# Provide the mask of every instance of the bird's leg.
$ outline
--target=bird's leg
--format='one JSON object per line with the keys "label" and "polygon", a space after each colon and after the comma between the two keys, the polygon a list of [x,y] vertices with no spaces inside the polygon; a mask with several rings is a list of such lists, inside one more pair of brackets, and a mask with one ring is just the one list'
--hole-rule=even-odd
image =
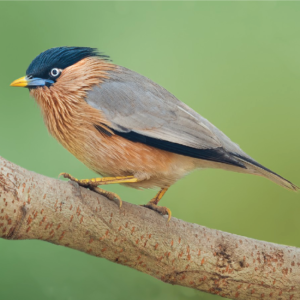
{"label": "bird's leg", "polygon": [[156,205],[158,204],[158,203],[164,195],[168,189],[169,188],[164,188],[160,190],[154,198],[150,200],[147,204],[143,205],[142,206],[146,207],[162,214],[163,215],[168,215],[168,222],[170,221],[171,217],[171,210],[166,207]]}
{"label": "bird's leg", "polygon": [[82,179],[80,180],[67,173],[60,173],[61,174],[58,176],[62,176],[76,182],[77,183],[81,186],[86,187],[94,187],[99,185],[103,185],[119,183],[133,183],[138,182],[138,179],[133,176],[110,177],[97,178],[87,179]]}
{"label": "bird's leg", "polygon": [[67,173],[62,173],[58,176],[64,176],[62,177],[67,178],[79,184],[80,186],[88,188],[106,197],[110,200],[117,200],[120,208],[122,205],[122,201],[120,197],[116,194],[112,192],[106,191],[98,187],[98,185],[103,185],[119,183],[133,183],[138,182],[138,179],[133,176],[111,177],[96,178],[88,179],[84,179],[80,180]]}

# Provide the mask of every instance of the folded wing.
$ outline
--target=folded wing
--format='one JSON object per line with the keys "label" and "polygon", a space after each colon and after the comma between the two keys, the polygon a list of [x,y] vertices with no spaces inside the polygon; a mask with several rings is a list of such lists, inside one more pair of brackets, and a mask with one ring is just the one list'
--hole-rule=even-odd
{"label": "folded wing", "polygon": [[239,150],[244,155],[237,145],[233,143],[226,136],[210,123],[166,90],[145,77],[141,75],[122,67],[117,67],[116,71],[108,71],[109,79],[105,81],[99,86],[94,87],[89,93],[86,99],[87,103],[93,107],[100,110],[111,124],[110,129],[116,134],[135,142],[139,142],[164,150],[187,156],[230,164],[244,168],[244,165],[232,155],[228,152],[235,152]]}

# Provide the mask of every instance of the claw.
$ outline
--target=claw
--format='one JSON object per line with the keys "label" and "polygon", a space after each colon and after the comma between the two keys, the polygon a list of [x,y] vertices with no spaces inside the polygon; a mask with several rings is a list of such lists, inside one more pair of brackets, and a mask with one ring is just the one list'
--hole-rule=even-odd
{"label": "claw", "polygon": [[172,216],[171,210],[169,208],[161,206],[154,205],[151,201],[144,205],[140,205],[150,209],[155,211],[163,215],[168,215],[167,223],[168,222],[169,222]]}
{"label": "claw", "polygon": [[168,218],[167,222],[169,222],[172,216],[171,210],[169,208],[165,208],[167,209]]}
{"label": "claw", "polygon": [[119,209],[120,208],[122,207],[122,201],[120,197],[115,193],[104,190],[98,187],[91,187],[92,190],[99,194],[104,196],[108,199],[115,202],[118,202]]}
{"label": "claw", "polygon": [[73,181],[74,181],[78,182],[79,180],[71,175],[67,173],[63,172],[59,174],[58,178],[62,176],[65,178],[67,178]]}
{"label": "claw", "polygon": [[99,178],[85,179],[79,180],[76,178],[67,173],[63,172],[59,174],[59,177],[62,176],[71,180],[72,181],[76,182],[81,186],[87,188],[94,191],[99,194],[104,196],[110,200],[117,202],[120,209],[122,206],[122,201],[120,197],[116,194],[112,192],[106,191],[98,187],[98,185],[109,184],[114,183],[133,182],[137,182],[137,180],[139,180],[132,176],[118,177],[109,177]]}
{"label": "claw", "polygon": [[156,205],[158,204],[158,203],[166,192],[168,188],[162,188],[153,199],[150,200],[147,204],[143,205],[141,205],[145,207],[153,210],[163,215],[168,215],[168,219],[167,222],[169,222],[171,218],[172,214],[170,209],[166,207]]}

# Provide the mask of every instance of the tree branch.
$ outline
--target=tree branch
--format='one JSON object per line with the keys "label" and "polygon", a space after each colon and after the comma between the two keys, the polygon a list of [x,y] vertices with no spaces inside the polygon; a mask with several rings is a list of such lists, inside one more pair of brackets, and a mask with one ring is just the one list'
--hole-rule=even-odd
{"label": "tree branch", "polygon": [[148,209],[125,202],[120,210],[116,204],[97,194],[72,183],[49,178],[26,170],[0,157],[0,237],[7,239],[38,239],[75,249],[125,265],[155,277],[165,282],[188,287],[215,294],[232,299],[300,299],[300,249],[256,240],[184,222],[173,217],[168,224],[166,218]]}

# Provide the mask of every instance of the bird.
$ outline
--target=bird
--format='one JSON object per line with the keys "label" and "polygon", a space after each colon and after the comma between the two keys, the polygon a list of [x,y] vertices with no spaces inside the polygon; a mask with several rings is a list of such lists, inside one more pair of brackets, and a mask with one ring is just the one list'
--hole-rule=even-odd
{"label": "bird", "polygon": [[44,121],[48,130],[64,147],[89,168],[103,177],[80,180],[67,173],[60,173],[64,177],[76,182],[80,185],[105,196],[110,200],[118,201],[121,207],[121,198],[115,193],[106,191],[98,186],[117,183],[138,189],[155,188],[160,190],[155,197],[143,206],[171,218],[171,210],[163,206],[158,206],[159,202],[171,185],[194,170],[208,168],[221,169],[265,177],[287,189],[295,191],[300,190],[296,185],[260,164],[243,151],[237,144],[233,142],[221,131],[206,119],[165,89],[151,80],[131,70],[113,63],[108,56],[94,48],[66,46],[51,48],[39,54],[30,64],[26,71],[26,75],[12,82],[11,87],[26,87],[41,109]]}

